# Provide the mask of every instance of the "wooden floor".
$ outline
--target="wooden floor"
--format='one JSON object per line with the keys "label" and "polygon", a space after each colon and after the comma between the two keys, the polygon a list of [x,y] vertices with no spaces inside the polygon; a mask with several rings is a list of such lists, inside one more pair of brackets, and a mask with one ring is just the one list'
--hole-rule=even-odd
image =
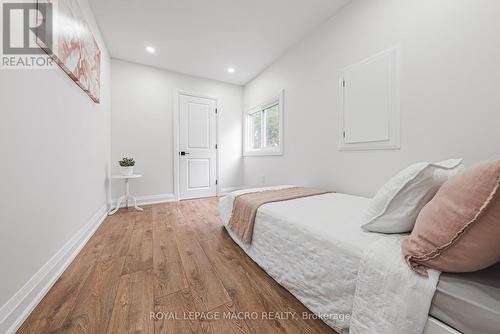
{"label": "wooden floor", "polygon": [[[21,327],[18,333],[64,333],[68,332],[89,333],[252,333],[336,333],[319,320],[302,318],[303,312],[309,312],[302,304],[258,267],[230,238],[219,220],[217,206],[217,198],[210,198],[147,206],[143,213],[124,209],[107,219]],[[264,320],[263,313],[273,318]]]}

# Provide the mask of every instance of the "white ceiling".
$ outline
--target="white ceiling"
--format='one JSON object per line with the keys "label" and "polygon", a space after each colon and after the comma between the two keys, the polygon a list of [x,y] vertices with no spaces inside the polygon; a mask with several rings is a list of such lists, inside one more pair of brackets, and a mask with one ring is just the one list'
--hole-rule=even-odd
{"label": "white ceiling", "polygon": [[[289,48],[337,11],[349,0],[141,0],[89,0],[112,57],[193,75],[241,85],[248,82]],[[157,50],[153,55],[145,51],[145,46],[152,46]],[[227,67],[233,67],[236,71],[231,74],[227,72]]]}

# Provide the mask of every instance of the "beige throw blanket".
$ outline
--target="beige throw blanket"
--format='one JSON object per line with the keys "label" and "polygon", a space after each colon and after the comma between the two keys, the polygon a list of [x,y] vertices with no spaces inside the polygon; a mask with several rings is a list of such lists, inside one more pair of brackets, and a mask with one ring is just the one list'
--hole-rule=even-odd
{"label": "beige throw blanket", "polygon": [[297,187],[283,189],[262,191],[243,194],[236,197],[234,201],[232,215],[228,224],[228,226],[240,239],[244,243],[251,243],[252,239],[256,214],[259,207],[267,203],[283,201],[329,193],[329,191],[322,190],[311,188]]}

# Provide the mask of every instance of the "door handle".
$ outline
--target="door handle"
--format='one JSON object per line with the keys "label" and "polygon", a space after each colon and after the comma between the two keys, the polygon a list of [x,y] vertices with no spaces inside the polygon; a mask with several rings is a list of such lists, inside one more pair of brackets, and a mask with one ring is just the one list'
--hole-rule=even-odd
{"label": "door handle", "polygon": [[189,152],[181,151],[178,153],[182,156],[191,154]]}

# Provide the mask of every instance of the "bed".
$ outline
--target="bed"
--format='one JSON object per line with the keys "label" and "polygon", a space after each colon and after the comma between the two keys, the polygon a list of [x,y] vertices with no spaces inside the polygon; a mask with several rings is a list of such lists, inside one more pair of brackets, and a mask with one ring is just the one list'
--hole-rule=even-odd
{"label": "bed", "polygon": [[[348,328],[350,319],[345,319],[345,315],[350,313],[355,287],[356,272],[363,250],[363,245],[376,239],[378,235],[360,232],[358,222],[369,200],[365,198],[331,193],[322,195],[263,205],[257,212],[253,241],[250,245],[243,244],[229,228],[228,231],[238,245],[260,266],[272,277],[288,290],[315,313],[324,315],[337,314],[339,320],[323,319],[327,324],[338,330]],[[235,192],[220,200],[220,210],[222,221],[226,226],[231,215],[233,198],[242,192]],[[342,276],[336,284],[330,283],[328,278],[335,272]],[[293,253],[289,251],[290,245],[297,245]],[[338,210],[329,210],[333,204]],[[325,298],[325,296],[336,296],[336,298]],[[336,227],[329,226],[332,221]],[[276,189],[280,187],[273,187],[265,189]],[[344,222],[354,222],[349,225]],[[346,272],[345,268],[351,268]]]}
{"label": "bed", "polygon": [[[401,237],[365,232],[360,229],[362,215],[370,202],[368,198],[336,193],[329,193],[320,195],[262,205],[257,212],[252,244],[243,244],[228,227],[228,232],[235,242],[263,269],[331,327],[342,333],[366,333],[389,332],[392,325],[393,333],[403,326],[421,333],[422,329],[414,329],[420,326],[426,334],[459,333],[446,323],[457,326],[445,317],[454,318],[443,306],[443,301],[450,302],[443,293],[449,286],[450,279],[446,275],[436,290],[438,272],[431,276],[435,280],[424,280],[414,275],[400,259],[399,242]],[[383,313],[371,302],[374,298],[370,294],[373,288],[371,281],[378,281],[377,290],[387,290],[381,295],[389,300],[401,299],[397,294],[420,301],[415,305],[402,311],[413,320],[404,323],[386,319],[385,324],[379,324],[379,320],[392,312],[398,311],[408,305],[397,303]],[[231,216],[234,197],[247,192],[285,188],[291,186],[278,186],[232,192],[220,200],[220,214],[223,222],[226,227]],[[394,272],[390,277],[383,271]],[[377,261],[389,261],[385,263],[372,264]],[[427,311],[422,315],[417,315],[423,309]],[[430,307],[431,315],[426,314]],[[376,324],[377,330],[371,330]],[[377,300],[383,304],[384,300]]]}

